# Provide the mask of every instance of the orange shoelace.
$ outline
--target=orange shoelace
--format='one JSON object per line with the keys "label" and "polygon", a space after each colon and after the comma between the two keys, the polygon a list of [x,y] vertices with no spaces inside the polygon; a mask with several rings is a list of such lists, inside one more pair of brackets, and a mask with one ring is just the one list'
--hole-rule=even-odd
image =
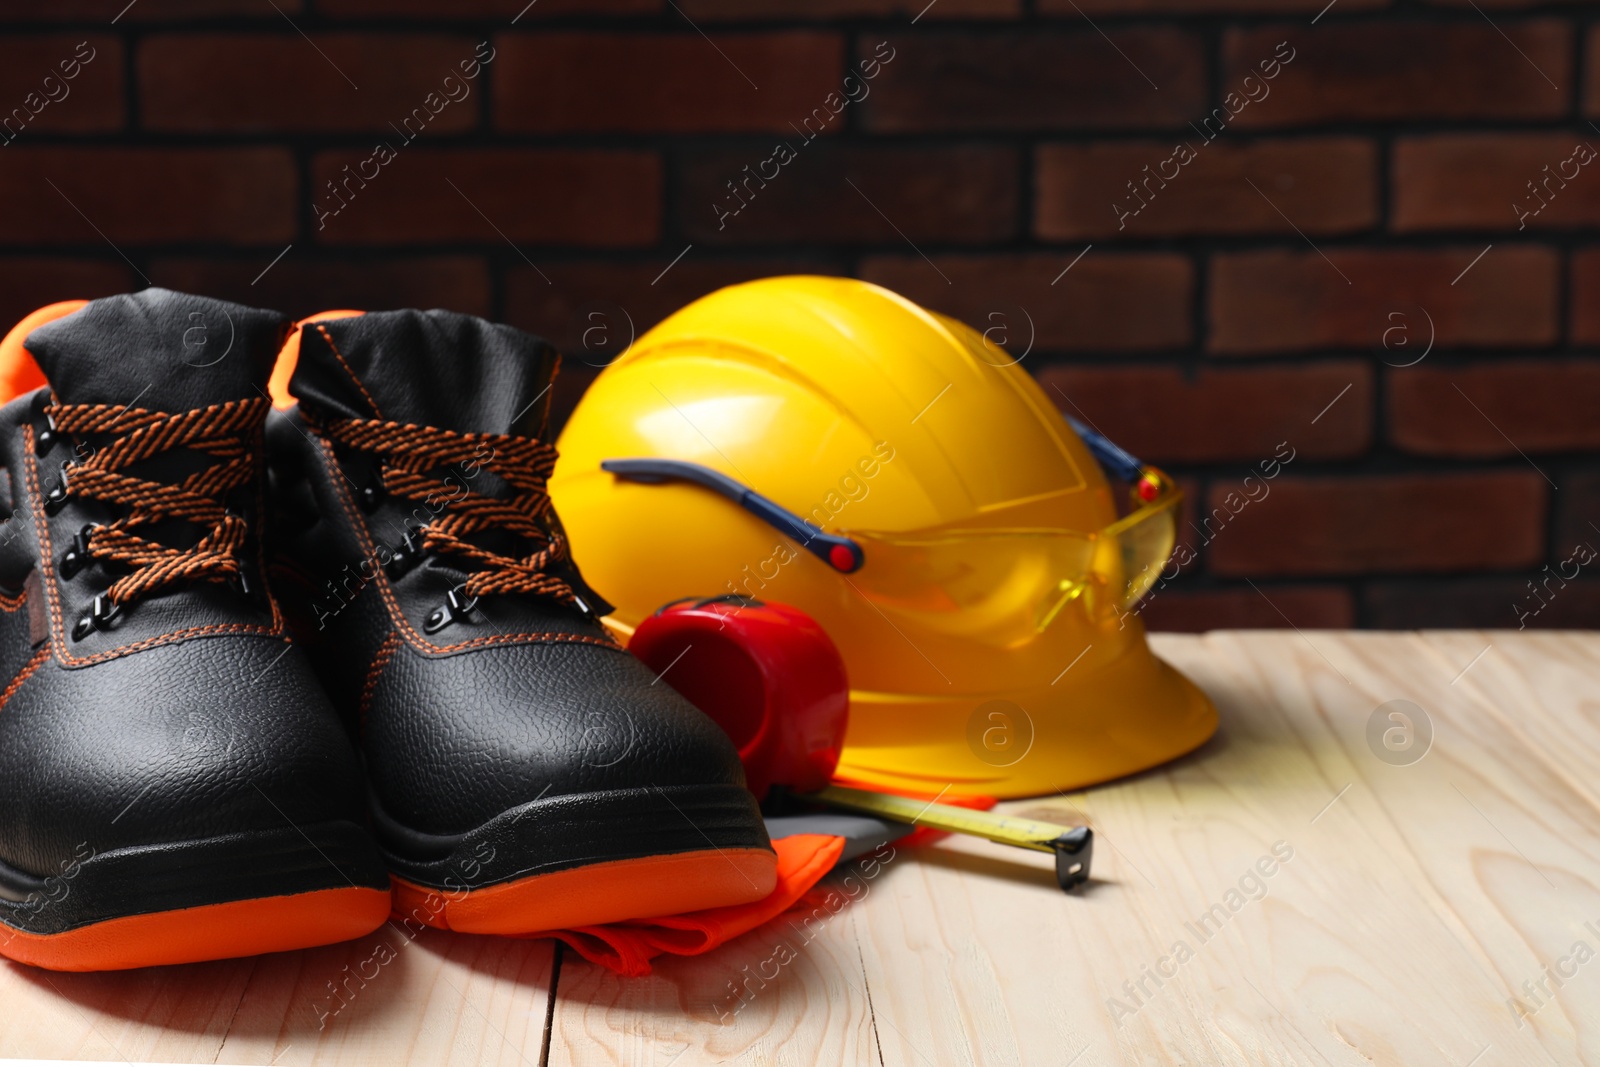
{"label": "orange shoelace", "polygon": [[[566,559],[566,543],[552,536],[544,523],[552,510],[546,484],[558,457],[554,447],[534,439],[508,435],[458,432],[392,421],[347,419],[330,420],[322,427],[328,437],[351,448],[383,458],[382,489],[390,495],[421,503],[432,513],[418,535],[424,552],[454,556],[477,565],[463,586],[468,598],[497,593],[531,594],[546,597],[568,606],[577,598],[568,583],[546,572]],[[493,529],[521,536],[534,550],[520,559],[491,551],[466,539],[470,534]],[[466,484],[478,468],[490,470],[514,490],[506,500],[475,491]],[[473,472],[453,486],[437,470],[456,464]]]}
{"label": "orange shoelace", "polygon": [[[209,406],[176,414],[107,405],[48,404],[43,409],[56,432],[68,435],[116,435],[87,458],[64,467],[65,483],[51,492],[62,500],[92,499],[128,508],[126,515],[103,525],[88,527],[80,540],[91,558],[126,564],[135,569],[112,584],[107,594],[115,605],[125,605],[184,581],[230,582],[243,576],[239,554],[249,534],[248,520],[226,508],[227,494],[256,480],[260,462],[262,428],[271,403],[262,397]],[[206,453],[216,461],[176,482],[153,481],[128,472],[126,468],[177,449]],[[142,537],[137,528],[173,518],[193,523],[204,532],[194,544],[183,549]]]}

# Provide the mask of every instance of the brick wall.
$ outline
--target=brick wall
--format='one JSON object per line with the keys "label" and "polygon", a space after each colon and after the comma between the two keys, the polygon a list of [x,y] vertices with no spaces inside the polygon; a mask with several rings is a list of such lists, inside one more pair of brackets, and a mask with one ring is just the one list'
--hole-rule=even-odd
{"label": "brick wall", "polygon": [[[996,325],[1065,409],[1178,475],[1191,494],[1181,572],[1148,602],[1153,626],[1593,625],[1600,620],[1600,581],[1572,559],[1600,541],[1600,295],[1600,164],[1600,20],[1581,3],[1335,0],[891,0],[134,0],[60,0],[0,10],[0,126],[0,315],[13,319],[45,302],[158,284],[306,313],[328,307],[442,306],[502,318],[574,348],[597,310],[621,335],[724,283],[797,270],[861,275],[979,324]],[[561,388],[567,410],[595,370],[573,358]]]}

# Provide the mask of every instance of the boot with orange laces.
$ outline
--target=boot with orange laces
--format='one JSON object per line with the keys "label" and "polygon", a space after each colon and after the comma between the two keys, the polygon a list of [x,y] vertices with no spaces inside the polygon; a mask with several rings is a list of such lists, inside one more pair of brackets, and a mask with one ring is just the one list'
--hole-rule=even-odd
{"label": "boot with orange laces", "polygon": [[478,933],[522,934],[683,912],[761,899],[775,886],[775,858],[733,746],[715,725],[612,640],[595,616],[605,606],[580,578],[544,487],[556,455],[546,440],[546,407],[558,357],[544,341],[511,328],[443,311],[400,311],[327,318],[303,326],[290,388],[300,405],[269,425],[268,447],[275,491],[274,584],[331,696],[361,734],[375,834],[393,872],[396,910],[419,923]]}
{"label": "boot with orange laces", "polygon": [[265,587],[257,522],[262,509],[261,438],[269,403],[262,390],[286,322],[276,313],[150,288],[139,294],[47,308],[6,338],[6,356],[24,343],[49,384],[0,408],[0,448],[11,512],[0,528],[0,725],[0,954],[57,970],[92,970],[197,961],[309,946],[358,937],[382,924],[390,904],[384,869],[364,825],[359,764],[347,738]]}

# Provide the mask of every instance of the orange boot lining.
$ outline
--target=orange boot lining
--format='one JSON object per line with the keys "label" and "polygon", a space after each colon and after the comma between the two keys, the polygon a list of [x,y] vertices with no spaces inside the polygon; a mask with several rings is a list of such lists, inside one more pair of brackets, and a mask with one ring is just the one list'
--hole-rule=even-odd
{"label": "orange boot lining", "polygon": [[[23,342],[34,329],[77,311],[87,304],[87,300],[78,299],[53,303],[31,313],[10,330],[0,342],[0,404],[47,384],[45,377]],[[298,321],[280,351],[269,381],[268,391],[276,408],[292,407],[294,399],[289,391],[289,384],[298,361],[300,332],[306,325],[362,315],[362,311],[342,309],[321,312]]]}
{"label": "orange boot lining", "polygon": [[64,317],[82,308],[88,300],[69,300],[48,305],[31,313],[10,330],[0,342],[0,405],[47,384],[45,377],[32,356],[25,348],[24,341],[31,332],[44,324]]}
{"label": "orange boot lining", "polygon": [[301,335],[305,327],[320,322],[359,316],[365,312],[353,310],[332,310],[319,313],[298,321],[281,348],[268,384],[268,392],[276,408],[283,409],[293,406],[296,400],[289,391],[289,385],[298,362]]}

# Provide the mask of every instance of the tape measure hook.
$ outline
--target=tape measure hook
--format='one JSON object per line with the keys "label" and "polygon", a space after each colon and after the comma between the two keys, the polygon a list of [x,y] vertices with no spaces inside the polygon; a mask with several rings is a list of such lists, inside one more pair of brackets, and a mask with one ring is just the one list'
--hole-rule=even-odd
{"label": "tape measure hook", "polygon": [[1058,883],[1061,889],[1069,892],[1089,879],[1093,848],[1093,832],[1087,827],[1076,827],[1051,842],[1055,858],[1055,870]]}

